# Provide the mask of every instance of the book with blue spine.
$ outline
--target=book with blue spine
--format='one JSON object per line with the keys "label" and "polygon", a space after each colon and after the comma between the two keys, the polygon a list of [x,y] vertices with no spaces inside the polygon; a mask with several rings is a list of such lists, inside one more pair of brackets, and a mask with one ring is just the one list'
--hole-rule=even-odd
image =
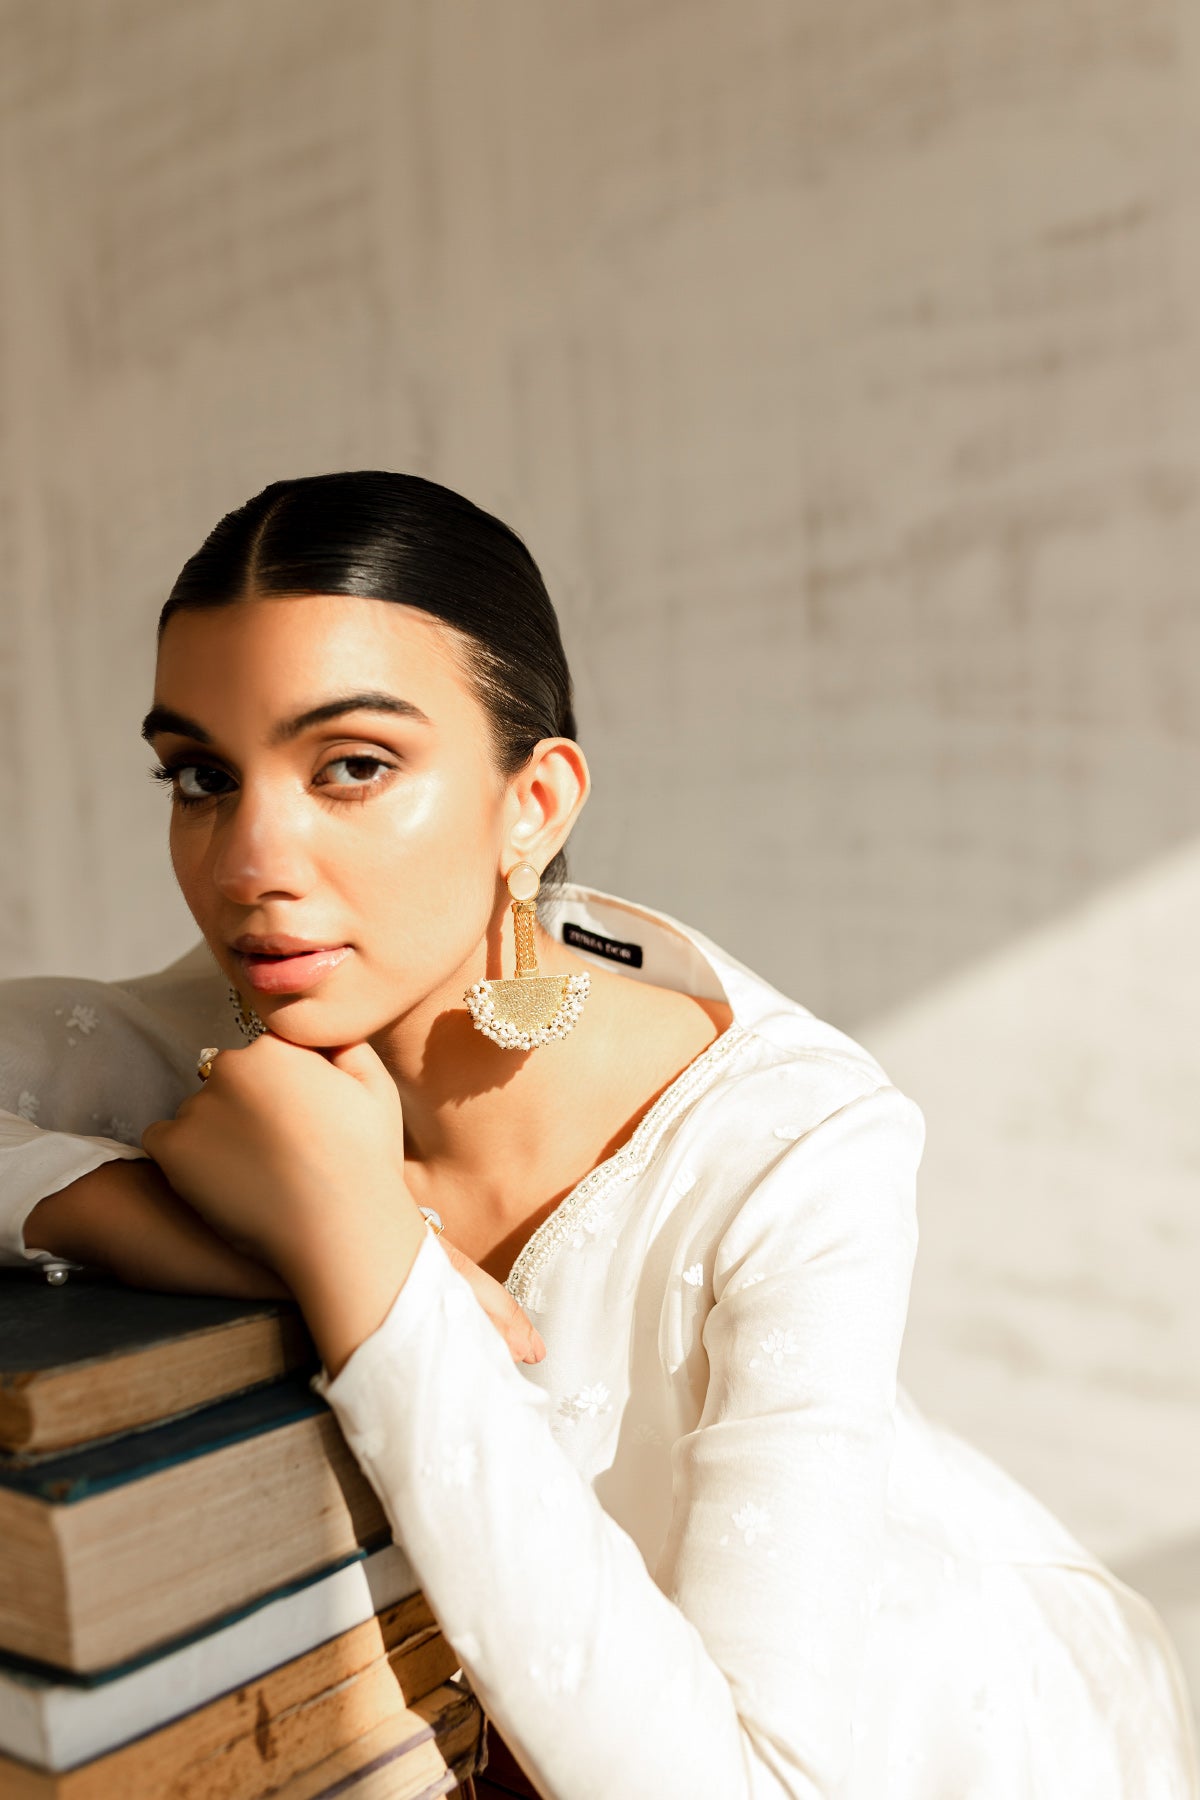
{"label": "book with blue spine", "polygon": [[131,1288],[95,1271],[75,1271],[62,1286],[49,1286],[36,1269],[0,1269],[0,1453],[44,1454],[155,1423],[316,1364],[316,1356],[297,1307],[292,1302],[167,1293]]}

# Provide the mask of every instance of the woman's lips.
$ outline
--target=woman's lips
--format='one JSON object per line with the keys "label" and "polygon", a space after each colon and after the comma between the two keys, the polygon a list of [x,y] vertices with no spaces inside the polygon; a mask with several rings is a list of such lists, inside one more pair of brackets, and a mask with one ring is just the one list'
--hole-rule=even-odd
{"label": "woman's lips", "polygon": [[284,956],[269,956],[240,952],[239,958],[249,983],[260,992],[275,994],[292,994],[309,990],[349,955],[351,947],[347,945]]}

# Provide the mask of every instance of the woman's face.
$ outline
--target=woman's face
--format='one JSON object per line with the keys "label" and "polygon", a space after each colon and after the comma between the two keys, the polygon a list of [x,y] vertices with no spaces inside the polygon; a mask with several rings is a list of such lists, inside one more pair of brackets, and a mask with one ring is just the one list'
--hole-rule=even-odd
{"label": "woman's face", "polygon": [[173,615],[163,632],[146,734],[172,778],[170,853],[182,894],[220,966],[279,1036],[319,1048],[363,1041],[417,1009],[429,1024],[483,974],[486,936],[496,908],[498,873],[517,859],[509,843],[521,803],[495,765],[488,721],[460,658],[458,636],[421,610],[380,600],[325,595],[263,598]]}

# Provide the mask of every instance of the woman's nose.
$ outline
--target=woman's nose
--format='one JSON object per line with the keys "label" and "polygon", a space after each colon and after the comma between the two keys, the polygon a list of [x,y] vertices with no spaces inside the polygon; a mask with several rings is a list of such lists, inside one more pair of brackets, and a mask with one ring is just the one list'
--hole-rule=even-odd
{"label": "woman's nose", "polygon": [[222,896],[240,905],[253,905],[270,896],[299,897],[310,890],[312,883],[312,860],[298,812],[278,790],[257,790],[244,786],[222,820],[215,837],[210,876]]}

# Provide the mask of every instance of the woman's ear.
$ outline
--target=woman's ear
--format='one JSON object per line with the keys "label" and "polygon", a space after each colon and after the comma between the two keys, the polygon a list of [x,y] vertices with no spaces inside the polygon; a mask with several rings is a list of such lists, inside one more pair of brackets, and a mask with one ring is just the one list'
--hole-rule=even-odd
{"label": "woman's ear", "polygon": [[590,792],[590,774],[584,752],[574,740],[560,737],[540,740],[524,767],[511,780],[508,797],[509,817],[506,841],[519,858],[544,869],[563,846]]}

